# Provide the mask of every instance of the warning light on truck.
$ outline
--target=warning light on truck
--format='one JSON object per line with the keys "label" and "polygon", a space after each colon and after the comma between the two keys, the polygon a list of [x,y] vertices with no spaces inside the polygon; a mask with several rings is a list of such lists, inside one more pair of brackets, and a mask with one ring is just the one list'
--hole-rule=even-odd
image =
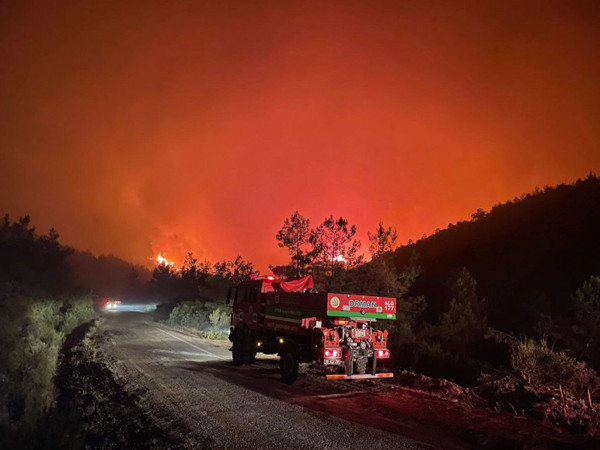
{"label": "warning light on truck", "polygon": [[377,350],[377,358],[380,359],[389,358],[390,356],[390,351],[387,349],[379,349],[381,350]]}
{"label": "warning light on truck", "polygon": [[338,349],[331,349],[325,348],[324,351],[324,358],[327,359],[334,359],[341,358],[341,351]]}

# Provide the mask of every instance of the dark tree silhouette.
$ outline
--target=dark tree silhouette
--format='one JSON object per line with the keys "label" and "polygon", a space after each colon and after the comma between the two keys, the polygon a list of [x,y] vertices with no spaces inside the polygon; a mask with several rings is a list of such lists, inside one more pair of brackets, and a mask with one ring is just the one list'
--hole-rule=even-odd
{"label": "dark tree silhouette", "polygon": [[590,362],[595,367],[600,366],[600,276],[591,276],[576,292],[573,298],[576,310],[575,316],[576,320],[575,335],[576,333],[576,345],[579,352],[579,357]]}
{"label": "dark tree silhouette", "polygon": [[271,268],[277,275],[282,275],[288,278],[306,276],[309,272],[311,261],[309,248],[310,228],[310,223],[309,219],[305,218],[297,211],[289,217],[285,219],[283,226],[276,235],[279,247],[287,249],[291,257],[291,262],[286,266],[277,266]]}
{"label": "dark tree silhouette", "polygon": [[53,228],[47,235],[39,236],[37,235],[28,215],[23,216],[16,222],[11,223],[7,213],[0,227],[0,282],[11,282],[26,287],[41,289],[49,293],[57,293],[67,291],[72,288],[70,271],[65,261],[71,250],[60,245],[58,241],[59,235]]}
{"label": "dark tree silhouette", "polygon": [[336,220],[331,215],[322,222],[317,228],[312,230],[309,241],[313,247],[311,254],[313,258],[313,272],[317,284],[323,283],[327,289],[337,287],[343,274],[344,269],[355,267],[362,263],[362,257],[357,253],[361,245],[359,240],[355,239],[356,231],[356,225],[348,226],[348,221],[342,217]]}
{"label": "dark tree silhouette", "polygon": [[477,283],[470,273],[466,268],[462,268],[453,285],[453,297],[450,302],[449,310],[442,315],[437,332],[442,341],[442,345],[446,348],[459,360],[467,359],[467,345],[483,338],[487,327],[486,302],[478,298],[477,291]]}
{"label": "dark tree silhouette", "polygon": [[397,230],[390,227],[384,228],[383,223],[379,222],[378,226],[375,233],[368,232],[369,246],[369,250],[373,258],[380,256],[385,253],[391,251],[395,248],[397,239]]}

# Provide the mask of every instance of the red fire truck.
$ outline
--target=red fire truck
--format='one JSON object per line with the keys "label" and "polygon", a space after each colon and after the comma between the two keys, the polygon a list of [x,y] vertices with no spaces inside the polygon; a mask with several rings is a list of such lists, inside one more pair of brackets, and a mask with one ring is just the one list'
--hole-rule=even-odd
{"label": "red fire truck", "polygon": [[378,361],[391,357],[387,345],[388,332],[375,329],[371,325],[378,319],[396,319],[396,298],[320,292],[312,292],[313,284],[311,276],[300,280],[280,282],[268,278],[251,280],[243,283],[230,291],[228,301],[233,303],[230,335],[232,358],[236,366],[253,363],[257,352],[280,355],[281,379],[288,384],[293,383],[297,377],[300,362],[317,361],[329,369],[334,368],[335,372],[327,375],[327,379],[346,379],[391,378],[393,373],[377,373]]}

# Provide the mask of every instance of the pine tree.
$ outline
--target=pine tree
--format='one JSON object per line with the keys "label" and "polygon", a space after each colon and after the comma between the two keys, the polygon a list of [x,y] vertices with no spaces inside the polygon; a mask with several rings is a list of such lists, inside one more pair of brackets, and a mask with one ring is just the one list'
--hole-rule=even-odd
{"label": "pine tree", "polygon": [[482,338],[487,328],[486,301],[478,298],[476,281],[467,269],[463,267],[453,285],[453,297],[448,311],[442,314],[438,332],[444,347],[453,353],[456,359],[460,360],[467,358],[467,347],[470,343]]}

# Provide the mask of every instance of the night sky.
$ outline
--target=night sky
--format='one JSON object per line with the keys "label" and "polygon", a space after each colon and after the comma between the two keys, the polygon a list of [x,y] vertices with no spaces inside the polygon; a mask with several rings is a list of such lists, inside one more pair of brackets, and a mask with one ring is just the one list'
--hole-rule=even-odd
{"label": "night sky", "polygon": [[381,221],[398,229],[400,244],[467,218],[479,207],[486,209],[541,187],[600,173],[600,1],[505,1],[490,2],[320,1],[156,1],[38,2],[5,0],[0,2],[0,212],[15,218],[28,213],[41,234],[55,226],[61,236],[61,242],[96,254],[109,253],[146,266],[158,251],[180,262],[187,251],[210,261],[235,258],[239,253],[265,271],[268,263],[284,263],[288,258],[273,238],[287,216],[298,210],[316,226],[328,215],[343,216],[358,226],[361,239]]}

